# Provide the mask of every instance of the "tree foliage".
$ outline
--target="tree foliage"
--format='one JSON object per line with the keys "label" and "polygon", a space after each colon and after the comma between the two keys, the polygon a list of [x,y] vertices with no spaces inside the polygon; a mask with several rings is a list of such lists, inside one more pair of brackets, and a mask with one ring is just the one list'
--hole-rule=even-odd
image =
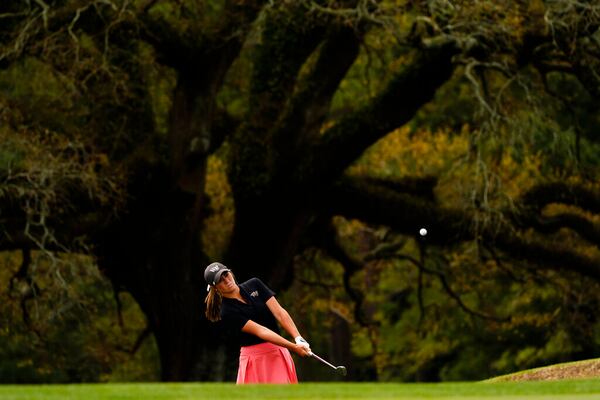
{"label": "tree foliage", "polygon": [[[145,329],[145,319],[133,299],[125,294],[118,295],[119,308],[115,306],[115,295],[109,282],[101,276],[88,256],[72,256],[57,268],[45,259],[37,264],[34,288],[19,278],[18,266],[23,263],[23,255],[13,252],[4,253],[0,259],[2,281],[8,283],[0,292],[2,303],[0,310],[0,337],[2,361],[0,365],[2,383],[64,383],[142,380],[155,380],[159,375],[155,345],[153,340],[138,340]],[[57,289],[57,273],[61,274],[62,285]]]}

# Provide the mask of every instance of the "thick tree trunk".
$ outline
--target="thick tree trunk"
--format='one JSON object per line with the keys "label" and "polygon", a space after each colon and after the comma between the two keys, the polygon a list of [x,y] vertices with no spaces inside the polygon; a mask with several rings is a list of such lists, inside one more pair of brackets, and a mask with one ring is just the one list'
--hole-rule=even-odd
{"label": "thick tree trunk", "polygon": [[[147,250],[140,248],[128,248],[129,261],[136,264],[112,264],[107,274],[117,286],[130,292],[139,304],[147,318],[149,327],[155,336],[160,358],[162,381],[177,381],[206,380],[215,381],[232,380],[236,373],[231,371],[236,366],[226,365],[227,361],[231,362],[236,361],[224,356],[228,350],[218,336],[218,327],[206,320],[203,315],[204,309],[203,301],[206,291],[202,279],[202,263],[177,257],[177,253],[186,251],[180,247],[149,240],[147,244]],[[164,236],[175,233],[164,229]],[[160,255],[150,249],[159,248]],[[122,270],[115,273],[114,269]]]}
{"label": "thick tree trunk", "polygon": [[288,197],[283,197],[278,193],[273,195],[259,198],[254,202],[236,207],[237,218],[227,261],[236,272],[238,279],[243,280],[253,277],[259,277],[269,284],[274,290],[278,290],[289,285],[293,277],[292,272],[292,262],[302,236],[309,220],[310,214],[302,208],[298,202]]}
{"label": "thick tree trunk", "polygon": [[165,168],[142,168],[130,193],[137,193],[129,208],[131,212],[125,215],[99,238],[97,247],[98,263],[117,289],[130,292],[146,315],[149,327],[154,334],[160,355],[162,381],[221,380],[232,379],[231,369],[224,364],[224,347],[214,344],[222,342],[216,339],[215,327],[203,317],[206,288],[203,278],[203,268],[207,260],[203,257],[197,230],[193,228],[192,216],[194,212],[195,196],[169,187],[169,171]]}
{"label": "thick tree trunk", "polygon": [[153,325],[161,363],[161,380],[166,381],[234,381],[236,365],[230,365],[236,360],[226,357],[227,347],[220,339],[217,327],[201,316],[203,309],[200,304],[204,294],[195,290],[190,290],[185,294],[186,285],[182,284],[183,291],[179,289],[179,295],[174,296],[175,290],[169,294],[165,293],[170,299],[161,296],[160,305],[151,310],[156,313]]}

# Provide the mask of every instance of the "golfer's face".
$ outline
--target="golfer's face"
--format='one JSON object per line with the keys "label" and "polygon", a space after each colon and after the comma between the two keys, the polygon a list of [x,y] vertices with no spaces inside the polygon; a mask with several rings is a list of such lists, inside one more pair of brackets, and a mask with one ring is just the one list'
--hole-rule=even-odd
{"label": "golfer's face", "polygon": [[222,292],[228,292],[234,289],[235,287],[235,282],[231,273],[227,271],[221,275],[219,283],[217,283],[216,287]]}

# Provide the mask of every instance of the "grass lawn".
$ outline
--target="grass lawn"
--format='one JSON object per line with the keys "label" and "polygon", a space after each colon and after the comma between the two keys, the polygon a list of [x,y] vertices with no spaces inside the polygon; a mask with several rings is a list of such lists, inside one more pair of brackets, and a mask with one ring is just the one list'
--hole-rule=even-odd
{"label": "grass lawn", "polygon": [[172,399],[308,399],[312,400],[325,399],[486,399],[526,399],[530,400],[539,399],[600,399],[600,378],[590,380],[576,380],[487,383],[483,382],[426,384],[352,383],[303,383],[299,385],[255,385],[237,386],[233,384],[159,383],[135,384],[83,384],[61,385],[0,385],[0,399],[28,400],[33,399],[55,400],[80,399],[84,400],[115,399],[155,400]]}

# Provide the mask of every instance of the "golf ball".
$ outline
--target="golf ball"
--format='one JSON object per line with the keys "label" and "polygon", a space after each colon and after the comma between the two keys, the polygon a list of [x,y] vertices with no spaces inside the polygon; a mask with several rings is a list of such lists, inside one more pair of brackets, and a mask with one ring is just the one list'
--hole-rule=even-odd
{"label": "golf ball", "polygon": [[419,231],[419,233],[421,236],[425,236],[427,234],[427,230],[425,228],[421,228]]}

